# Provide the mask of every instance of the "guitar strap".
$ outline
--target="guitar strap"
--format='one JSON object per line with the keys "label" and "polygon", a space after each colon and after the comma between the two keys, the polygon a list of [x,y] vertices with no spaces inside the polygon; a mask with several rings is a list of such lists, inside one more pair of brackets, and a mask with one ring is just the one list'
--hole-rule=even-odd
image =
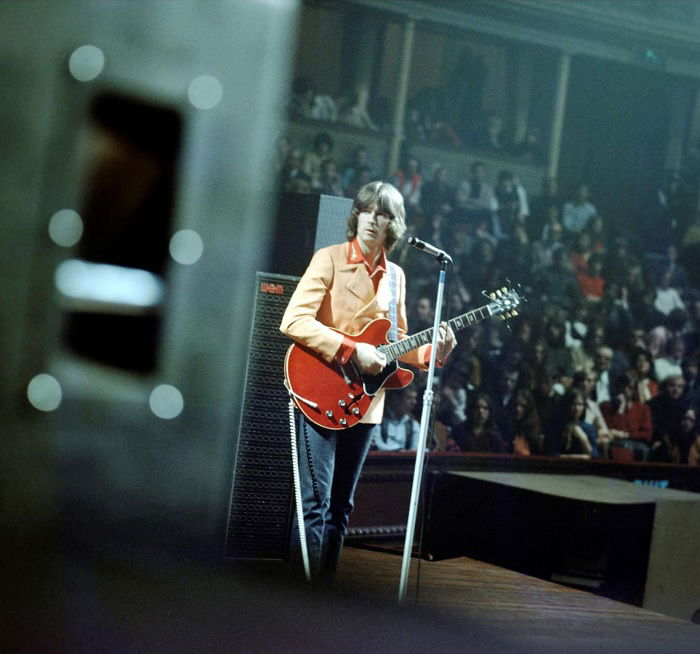
{"label": "guitar strap", "polygon": [[394,342],[398,341],[398,335],[397,298],[397,293],[396,282],[397,280],[396,265],[391,262],[388,262],[390,276],[391,296],[391,300],[389,308],[389,318],[391,322],[391,326],[388,334],[390,342]]}

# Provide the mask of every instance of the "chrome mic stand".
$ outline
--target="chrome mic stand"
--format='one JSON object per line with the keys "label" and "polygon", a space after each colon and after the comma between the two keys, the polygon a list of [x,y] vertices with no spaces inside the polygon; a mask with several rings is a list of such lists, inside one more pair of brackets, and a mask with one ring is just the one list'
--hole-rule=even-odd
{"label": "chrome mic stand", "polygon": [[440,269],[436,300],[431,349],[426,386],[424,394],[419,436],[417,446],[412,487],[404,547],[398,600],[400,604],[405,600],[416,520],[426,449],[429,423],[433,402],[433,386],[434,374],[437,356],[437,349],[447,266],[452,260],[447,254],[411,237],[408,243],[435,255],[440,263]]}

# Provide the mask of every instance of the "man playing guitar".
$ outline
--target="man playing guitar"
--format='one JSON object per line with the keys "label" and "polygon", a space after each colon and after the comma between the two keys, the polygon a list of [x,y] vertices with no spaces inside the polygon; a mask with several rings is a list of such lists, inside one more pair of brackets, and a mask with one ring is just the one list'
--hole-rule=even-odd
{"label": "man playing guitar", "polygon": [[[353,369],[362,374],[375,375],[381,373],[387,363],[385,355],[371,343],[352,338],[377,319],[395,317],[396,334],[400,340],[406,337],[405,278],[402,269],[388,261],[386,255],[406,230],[404,200],[396,188],[387,183],[376,181],[363,186],[355,197],[347,228],[348,242],[323,248],[314,254],[291,299],[280,325],[281,331],[326,364],[335,367],[343,374],[346,369]],[[337,567],[350,513],[353,508],[353,495],[370,444],[373,428],[383,420],[384,387],[370,397],[366,396],[360,420],[348,426],[345,418],[336,419],[331,410],[326,411],[333,427],[323,426],[301,414],[299,426],[299,461],[304,523],[312,577],[330,576]],[[430,358],[430,344],[403,353],[400,361],[425,369]],[[456,343],[452,329],[443,323],[440,333],[438,359],[445,360]],[[350,419],[350,407],[356,398],[351,393],[339,403]],[[296,395],[295,401],[313,405],[313,401]]]}

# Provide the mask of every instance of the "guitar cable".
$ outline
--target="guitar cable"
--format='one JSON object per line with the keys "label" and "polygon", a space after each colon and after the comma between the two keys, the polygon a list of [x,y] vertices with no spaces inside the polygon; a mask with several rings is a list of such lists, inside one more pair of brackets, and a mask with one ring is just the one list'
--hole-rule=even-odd
{"label": "guitar cable", "polygon": [[[293,401],[290,396],[288,412],[289,416],[290,436],[292,459],[292,467],[296,509],[300,546],[304,570],[307,581],[311,582],[311,576],[309,559],[303,515],[299,467],[297,441],[294,409],[296,408]],[[306,431],[306,426],[304,423],[304,431],[306,443],[307,456],[309,457],[309,464],[311,465],[311,461],[308,443],[308,435]],[[316,480],[311,466],[312,480],[314,488],[314,495],[317,496]]]}

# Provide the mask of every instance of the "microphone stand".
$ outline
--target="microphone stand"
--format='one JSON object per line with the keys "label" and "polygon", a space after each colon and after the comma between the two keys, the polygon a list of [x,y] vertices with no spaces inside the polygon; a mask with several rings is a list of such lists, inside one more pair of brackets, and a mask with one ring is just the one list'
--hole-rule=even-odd
{"label": "microphone stand", "polygon": [[448,257],[443,253],[436,257],[440,263],[440,269],[436,300],[431,352],[429,363],[427,380],[423,398],[423,402],[419,436],[417,446],[411,495],[407,522],[398,599],[401,604],[405,599],[416,520],[425,456],[429,423],[433,402],[433,383],[437,354],[437,349],[447,266],[450,261]]}

